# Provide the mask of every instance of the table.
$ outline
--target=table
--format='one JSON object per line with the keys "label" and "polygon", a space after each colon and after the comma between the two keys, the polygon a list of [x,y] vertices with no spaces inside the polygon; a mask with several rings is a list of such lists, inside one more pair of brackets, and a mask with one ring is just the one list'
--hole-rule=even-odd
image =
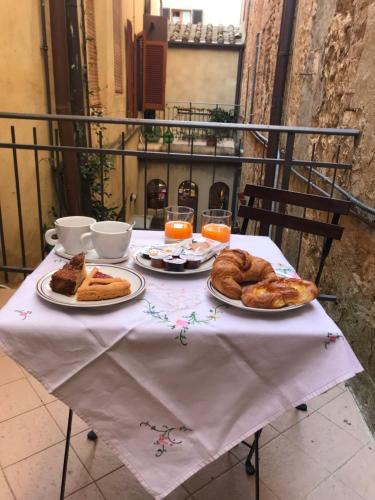
{"label": "table", "polygon": [[[180,277],[168,276],[137,268],[146,277],[146,292],[142,297],[119,306],[94,310],[76,310],[60,308],[42,301],[35,293],[36,280],[43,274],[62,265],[63,261],[52,252],[24,282],[0,313],[0,347],[35,376],[45,387],[68,405],[96,431],[156,499],[161,499],[200,469],[273,420],[285,411],[323,392],[360,372],[362,368],[342,333],[317,301],[297,310],[269,316],[239,310],[216,301],[206,289],[207,274]],[[245,249],[270,261],[277,270],[290,275],[293,271],[278,247],[267,237],[233,235],[230,247]],[[162,232],[133,231],[132,251],[145,244],[163,240]],[[130,258],[126,266],[137,267]]]}

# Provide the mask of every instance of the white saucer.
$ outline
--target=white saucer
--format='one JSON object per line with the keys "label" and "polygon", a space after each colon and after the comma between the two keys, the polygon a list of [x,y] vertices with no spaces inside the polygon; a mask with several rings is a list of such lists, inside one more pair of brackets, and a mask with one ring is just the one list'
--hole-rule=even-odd
{"label": "white saucer", "polygon": [[[85,260],[87,263],[106,264],[114,264],[126,261],[128,259],[129,251],[123,256],[119,258],[100,258],[97,253],[93,248],[85,253]],[[54,252],[59,256],[69,260],[74,256],[67,253],[61,244],[57,244],[54,248]]]}

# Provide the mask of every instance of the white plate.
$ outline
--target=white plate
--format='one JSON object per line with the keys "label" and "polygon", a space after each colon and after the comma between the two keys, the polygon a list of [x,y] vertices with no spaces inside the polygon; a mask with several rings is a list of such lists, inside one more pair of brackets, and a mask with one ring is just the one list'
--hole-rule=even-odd
{"label": "white plate", "polygon": [[[113,264],[123,262],[128,259],[128,252],[123,256],[119,258],[100,258],[97,253],[95,249],[85,251],[85,262],[89,263],[102,264]],[[57,244],[54,248],[54,252],[59,256],[69,260],[74,256],[67,253],[61,244]]]}
{"label": "white plate", "polygon": [[151,260],[144,258],[141,254],[140,250],[134,257],[135,262],[140,266],[146,269],[157,272],[165,274],[174,275],[180,275],[195,274],[210,271],[213,265],[216,256],[213,256],[209,259],[201,264],[197,269],[185,269],[182,271],[168,271],[164,269],[155,268],[151,266]]}
{"label": "white plate", "polygon": [[[127,279],[131,284],[131,293],[128,295],[111,299],[92,301],[79,301],[73,296],[67,296],[54,292],[50,286],[50,281],[52,274],[56,271],[52,271],[41,277],[36,284],[36,292],[41,298],[49,302],[62,306],[84,308],[94,308],[110,306],[131,300],[140,295],[145,288],[145,280],[142,275],[131,269],[121,267],[112,265],[102,265],[97,269],[101,272],[112,276]],[[96,266],[91,265],[85,265],[88,273]]]}
{"label": "white plate", "polygon": [[207,287],[209,291],[215,298],[232,306],[243,310],[248,311],[260,313],[275,314],[289,311],[297,309],[302,307],[308,304],[308,303],[301,304],[288,306],[282,308],[274,309],[253,308],[251,307],[245,306],[241,300],[232,299],[227,297],[220,292],[212,285],[211,278],[208,278],[207,283]]}

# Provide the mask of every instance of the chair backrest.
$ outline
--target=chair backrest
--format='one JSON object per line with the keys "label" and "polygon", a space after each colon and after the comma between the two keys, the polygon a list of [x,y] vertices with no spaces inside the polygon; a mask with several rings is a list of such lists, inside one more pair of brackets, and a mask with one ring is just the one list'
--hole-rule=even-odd
{"label": "chair backrest", "polygon": [[[323,246],[318,270],[315,282],[319,284],[325,261],[329,253],[333,239],[340,240],[342,236],[344,228],[339,225],[340,216],[348,214],[351,204],[349,201],[335,199],[317,195],[248,184],[245,188],[244,195],[249,197],[248,205],[240,205],[238,213],[238,217],[243,217],[243,221],[241,229],[241,234],[246,234],[249,220],[253,220],[282,228],[287,228],[299,231],[303,233],[315,234],[323,237]],[[331,219],[328,223],[317,220],[313,220],[306,218],[306,209],[314,209],[318,211],[326,212]],[[297,216],[284,213],[286,205],[291,205],[305,208],[302,216]],[[267,204],[263,204],[262,208],[255,207],[254,203],[256,199],[278,203],[278,208],[276,211],[273,206],[268,210]],[[282,233],[278,232],[276,243],[280,246]]]}

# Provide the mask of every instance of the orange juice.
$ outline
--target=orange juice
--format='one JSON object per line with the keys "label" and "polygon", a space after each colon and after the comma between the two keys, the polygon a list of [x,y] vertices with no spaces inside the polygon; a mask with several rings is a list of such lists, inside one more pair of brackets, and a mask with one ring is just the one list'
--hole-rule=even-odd
{"label": "orange juice", "polygon": [[165,237],[169,239],[181,240],[192,237],[193,232],[193,228],[191,223],[187,221],[174,220],[172,221],[166,222],[165,227]]}
{"label": "orange juice", "polygon": [[229,242],[230,238],[231,231],[230,227],[224,224],[212,223],[204,225],[201,232],[202,236],[211,239],[219,241],[223,243]]}

